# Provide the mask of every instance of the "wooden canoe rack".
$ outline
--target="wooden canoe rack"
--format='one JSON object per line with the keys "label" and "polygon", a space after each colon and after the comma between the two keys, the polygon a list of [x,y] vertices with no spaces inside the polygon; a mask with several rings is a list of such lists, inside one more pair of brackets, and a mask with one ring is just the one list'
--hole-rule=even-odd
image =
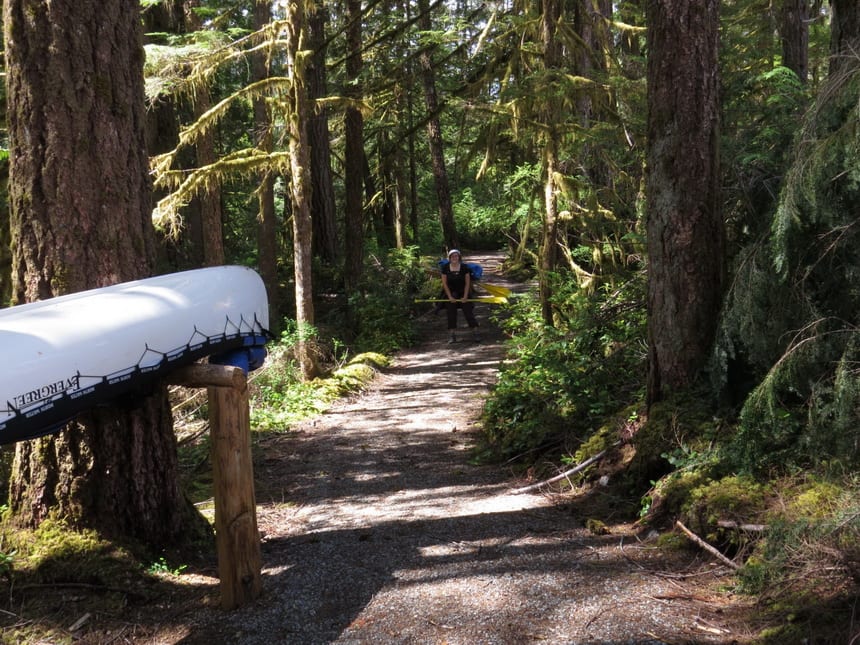
{"label": "wooden canoe rack", "polygon": [[214,482],[215,527],[222,608],[229,610],[248,604],[262,593],[261,564],[262,560],[256,513],[256,506],[251,448],[249,399],[246,373],[239,367],[208,364],[195,364],[175,370],[167,377],[167,382],[186,387],[206,387],[209,404],[210,435]]}

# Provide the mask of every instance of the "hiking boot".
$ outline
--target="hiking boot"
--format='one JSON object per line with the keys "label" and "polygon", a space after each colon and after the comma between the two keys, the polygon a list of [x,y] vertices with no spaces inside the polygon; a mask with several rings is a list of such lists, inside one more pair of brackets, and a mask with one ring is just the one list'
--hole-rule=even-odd
{"label": "hiking boot", "polygon": [[474,342],[481,342],[482,338],[480,334],[477,330],[473,330],[472,334],[472,338]]}
{"label": "hiking boot", "polygon": [[456,334],[452,333],[448,341],[448,344],[452,344],[457,342]]}

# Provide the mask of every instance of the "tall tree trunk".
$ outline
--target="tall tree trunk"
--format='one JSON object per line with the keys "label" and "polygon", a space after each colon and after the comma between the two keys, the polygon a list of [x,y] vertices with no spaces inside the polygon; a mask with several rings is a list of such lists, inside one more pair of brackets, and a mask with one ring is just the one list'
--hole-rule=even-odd
{"label": "tall tree trunk", "polygon": [[[192,205],[197,211],[200,229],[201,262],[203,266],[220,266],[225,264],[225,253],[223,239],[222,211],[220,182],[215,182],[214,186],[193,199]],[[214,131],[208,131],[197,140],[195,148],[197,167],[213,164],[217,158]],[[211,99],[208,87],[203,86],[197,90],[194,110],[198,118],[211,108]]]}
{"label": "tall tree trunk", "polygon": [[803,84],[807,83],[808,71],[809,25],[808,19],[809,7],[809,0],[783,0],[781,28],[782,52],[783,65],[796,73]]}
{"label": "tall tree trunk", "polygon": [[[438,204],[440,222],[445,245],[449,249],[459,247],[459,240],[454,219],[450,189],[444,155],[444,147],[439,112],[439,103],[436,87],[435,74],[431,55],[433,48],[424,46],[419,56],[420,71],[428,117],[427,125],[428,141]],[[428,0],[418,0],[419,17],[418,24],[422,30],[429,31],[433,28]]]}
{"label": "tall tree trunk", "polygon": [[306,127],[310,114],[304,67],[297,58],[305,43],[305,22],[304,3],[297,2],[289,4],[287,26],[287,63],[289,75],[292,81],[290,93],[292,109],[288,119],[289,148],[291,167],[291,185],[296,309],[296,320],[298,331],[297,357],[303,378],[308,381],[318,375],[318,368],[311,346],[311,333],[314,322],[314,313],[312,283],[312,240],[310,154]]}
{"label": "tall tree trunk", "polygon": [[408,187],[402,165],[403,160],[402,151],[399,151],[395,160],[392,180],[393,178],[392,193],[394,202],[393,206],[394,210],[394,229],[395,245],[397,249],[404,249],[407,244],[408,215],[405,206],[405,197],[407,193]]}
{"label": "tall tree trunk", "polygon": [[395,170],[397,159],[396,148],[392,143],[386,130],[380,128],[377,138],[377,145],[379,157],[378,171],[382,197],[381,204],[381,217],[380,228],[377,236],[382,248],[402,248],[402,244],[398,247],[397,242],[397,208],[398,198],[396,192],[398,187],[395,177]]}
{"label": "tall tree trunk", "polygon": [[860,4],[854,0],[831,0],[831,34],[830,51],[831,57],[829,73],[834,74],[842,68],[848,58],[855,58],[860,50]]}
{"label": "tall tree trunk", "polygon": [[329,265],[334,265],[339,259],[335,196],[331,164],[331,155],[328,107],[323,106],[313,107],[314,101],[324,98],[327,94],[326,57],[326,27],[328,20],[328,12],[322,4],[316,4],[308,20],[309,48],[314,52],[308,72],[308,87],[309,99],[312,104],[308,130],[311,153],[312,198],[313,243],[314,253]]}
{"label": "tall tree trunk", "polygon": [[[168,152],[177,145],[180,125],[178,113],[179,109],[177,97],[166,93],[159,96],[157,100],[148,104],[146,115],[147,121],[145,129],[148,153],[150,157]],[[163,2],[146,6],[142,12],[144,36],[144,44],[166,44],[165,34],[178,35],[184,32],[184,12],[180,2]],[[161,241],[161,252],[164,256],[165,264],[169,266],[180,266],[188,264],[177,258],[180,251],[178,241],[166,238]],[[164,197],[167,191],[163,189],[155,189],[151,195],[154,203]]]}
{"label": "tall tree trunk", "polygon": [[713,342],[722,292],[724,235],[719,205],[718,0],[648,0],[648,34],[647,207],[649,368],[647,400],[651,404],[670,391],[693,385],[706,361]]}
{"label": "tall tree trunk", "polygon": [[539,294],[542,318],[545,325],[554,326],[554,319],[552,303],[552,296],[553,292],[551,282],[553,272],[557,269],[559,240],[558,225],[558,200],[557,195],[558,189],[556,179],[558,168],[555,142],[549,139],[544,148],[544,164],[546,171],[544,187],[544,202],[543,235],[540,253],[540,267]]}
{"label": "tall tree trunk", "polygon": [[[267,291],[270,316],[270,325],[273,331],[279,331],[281,314],[279,307],[279,286],[277,260],[278,252],[278,224],[275,212],[274,195],[275,176],[267,169],[262,175],[256,193],[258,204],[258,235],[259,271]],[[265,97],[256,97],[253,102],[255,141],[257,148],[265,152],[272,152],[271,120]],[[268,48],[263,48],[252,57],[252,78],[254,82],[264,80],[269,74]],[[262,30],[271,20],[271,0],[255,0],[254,9],[254,30]]]}
{"label": "tall tree trunk", "polygon": [[[11,270],[12,266],[11,235],[9,217],[9,209],[7,195],[9,166],[8,159],[0,159],[0,197],[0,307],[5,307],[10,303],[12,295],[12,281]],[[0,105],[0,109],[5,115],[5,105]]]}
{"label": "tall tree trunk", "polygon": [[[405,183],[400,194],[405,199],[408,194],[408,212],[403,215],[407,218],[412,240],[417,242],[419,238],[419,214],[417,168],[416,151],[416,130],[414,126],[415,117],[414,94],[410,86],[406,85],[400,92],[401,98],[402,110],[405,115],[406,147],[407,158],[405,162],[403,172],[408,176],[399,178]],[[410,79],[414,77],[414,62],[407,54],[410,48],[409,42],[405,42],[400,51],[405,59],[404,70],[405,78]],[[399,10],[410,22],[412,18],[412,4],[407,0],[396,0]]]}
{"label": "tall tree trunk", "polygon": [[[10,193],[14,244],[14,297],[20,304],[151,275],[155,255],[154,235],[151,222],[150,189],[144,131],[143,56],[140,15],[137,3],[110,0],[40,3],[5,0],[4,9],[8,82],[11,171]],[[113,407],[86,413],[55,435],[17,445],[9,502],[16,522],[33,527],[55,512],[75,526],[92,527],[111,537],[132,538],[157,546],[172,545],[186,535],[191,514],[178,486],[176,445],[165,387],[157,387],[155,392],[135,400],[135,407]]]}
{"label": "tall tree trunk", "polygon": [[[196,208],[200,229],[201,262],[203,266],[220,266],[226,263],[223,235],[223,215],[221,181],[214,181],[212,187],[193,199],[192,205]],[[195,148],[197,168],[209,165],[217,161],[216,138],[215,130],[210,130],[198,138]],[[195,118],[199,118],[212,107],[212,102],[209,85],[202,84],[197,90],[194,105]],[[188,30],[198,30],[203,27],[195,9],[200,6],[202,0],[185,0],[183,11]]]}
{"label": "tall tree trunk", "polygon": [[[407,144],[408,148],[408,153],[409,217],[409,221],[413,240],[418,240],[420,224],[419,219],[418,178],[417,160],[416,153],[416,137],[414,125],[415,111],[412,92],[408,90],[407,95],[407,110],[408,136]],[[411,61],[408,61],[406,65],[411,66]]]}
{"label": "tall tree trunk", "polygon": [[[388,234],[386,219],[386,202],[384,198],[386,189],[384,171],[381,167],[379,177],[382,184],[381,188],[377,189],[376,175],[371,171],[369,155],[365,154],[363,168],[365,199],[367,206],[365,210],[373,227],[377,243],[380,248],[390,248],[392,244]],[[382,200],[376,199],[377,194],[384,196]],[[380,155],[385,154],[380,150]]]}
{"label": "tall tree trunk", "polygon": [[[344,155],[345,225],[344,282],[348,293],[354,291],[358,284],[362,273],[363,261],[365,219],[362,190],[364,174],[363,117],[357,106],[348,106],[345,113],[345,150]],[[361,53],[361,30],[362,20],[360,0],[347,0],[347,55],[346,64],[347,86],[343,93],[349,98],[359,102],[362,98],[362,91],[359,78],[363,64]]]}
{"label": "tall tree trunk", "polygon": [[[559,117],[555,106],[549,106],[542,114],[546,129],[543,154],[545,167],[543,237],[540,253],[540,298],[542,317],[545,325],[554,325],[552,302],[551,274],[557,269],[559,240],[558,205],[558,194],[559,190],[557,178],[559,174],[558,153],[558,133],[557,122]],[[541,34],[546,70],[550,72],[559,68],[561,60],[561,46],[556,37],[556,30],[561,11],[559,0],[542,0]]]}

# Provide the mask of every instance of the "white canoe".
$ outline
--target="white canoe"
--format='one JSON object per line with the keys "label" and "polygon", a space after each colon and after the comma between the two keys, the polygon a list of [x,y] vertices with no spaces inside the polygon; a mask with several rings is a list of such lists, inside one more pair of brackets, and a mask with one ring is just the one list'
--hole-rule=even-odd
{"label": "white canoe", "polygon": [[223,266],[187,271],[110,286],[0,310],[0,348],[7,365],[0,376],[0,445],[48,434],[76,414],[148,384],[177,367],[210,355],[210,361],[231,362],[252,370],[263,362],[268,334],[268,307],[265,287],[259,275],[251,269],[237,266]]}

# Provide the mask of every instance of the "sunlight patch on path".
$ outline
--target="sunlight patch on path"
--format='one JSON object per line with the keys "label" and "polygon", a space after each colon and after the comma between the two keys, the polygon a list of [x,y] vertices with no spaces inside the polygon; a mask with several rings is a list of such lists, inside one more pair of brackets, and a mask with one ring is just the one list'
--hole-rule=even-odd
{"label": "sunlight patch on path", "polygon": [[300,507],[294,518],[304,520],[304,530],[310,532],[324,531],[339,528],[368,528],[389,523],[431,520],[447,520],[493,514],[517,513],[551,507],[551,502],[545,497],[537,495],[513,494],[499,486],[477,487],[472,484],[402,490],[394,493],[386,492],[376,495],[361,495],[341,497],[336,506],[326,502]]}

